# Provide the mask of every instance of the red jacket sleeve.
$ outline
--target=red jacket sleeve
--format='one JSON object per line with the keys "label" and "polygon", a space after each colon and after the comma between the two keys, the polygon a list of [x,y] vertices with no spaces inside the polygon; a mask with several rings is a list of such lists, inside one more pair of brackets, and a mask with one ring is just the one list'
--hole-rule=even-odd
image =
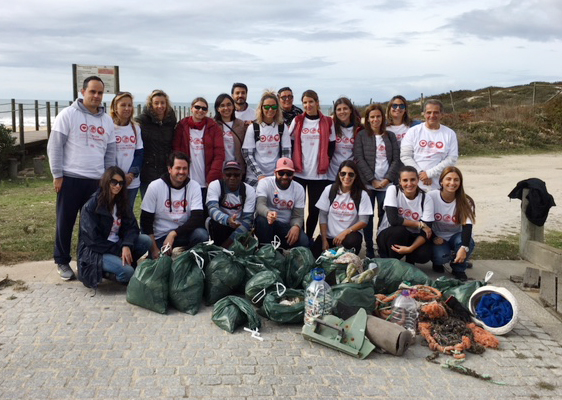
{"label": "red jacket sleeve", "polygon": [[211,120],[210,120],[206,135],[209,134],[209,139],[206,143],[205,153],[207,173],[206,179],[207,183],[211,182],[222,177],[222,168],[225,158],[225,152],[222,129],[218,124]]}
{"label": "red jacket sleeve", "polygon": [[180,151],[185,153],[189,155],[190,154],[188,140],[187,141],[188,133],[188,128],[186,119],[182,119],[176,127],[172,147],[173,151]]}

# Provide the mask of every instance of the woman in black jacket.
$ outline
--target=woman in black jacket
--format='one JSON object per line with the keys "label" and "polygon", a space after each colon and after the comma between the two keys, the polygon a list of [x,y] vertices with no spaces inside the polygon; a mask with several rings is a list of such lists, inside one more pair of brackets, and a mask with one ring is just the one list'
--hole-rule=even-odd
{"label": "woman in black jacket", "polygon": [[127,283],[133,275],[134,269],[131,265],[149,249],[153,241],[147,235],[139,234],[138,224],[128,204],[127,193],[124,187],[126,181],[125,174],[119,167],[114,166],[107,169],[101,179],[99,188],[82,208],[80,223],[80,234],[78,248],[78,265],[80,280],[88,287],[96,287],[101,281],[103,273],[114,274],[117,281],[123,283]]}

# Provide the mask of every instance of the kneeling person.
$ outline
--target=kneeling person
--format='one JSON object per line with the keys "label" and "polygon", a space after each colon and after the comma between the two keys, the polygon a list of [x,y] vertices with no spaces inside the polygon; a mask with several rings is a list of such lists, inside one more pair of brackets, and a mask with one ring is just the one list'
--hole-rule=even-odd
{"label": "kneeling person", "polygon": [[236,237],[242,235],[251,230],[252,226],[256,200],[256,194],[254,188],[247,184],[242,182],[242,168],[237,161],[226,161],[223,166],[223,177],[210,183],[208,189],[206,203],[209,214],[209,233],[212,240],[217,244],[225,248],[230,247]]}
{"label": "kneeling person", "polygon": [[309,246],[308,238],[302,230],[304,219],[305,195],[304,188],[298,183],[293,181],[294,167],[293,161],[288,158],[280,158],[277,162],[274,176],[261,179],[258,183],[257,190],[257,200],[256,235],[260,243],[270,243],[276,234],[281,240],[281,247],[286,248],[298,246]]}
{"label": "kneeling person", "polygon": [[151,257],[157,258],[162,247],[166,245],[173,247],[185,246],[189,248],[198,243],[208,240],[208,233],[204,227],[204,220],[203,205],[200,185],[188,177],[189,165],[189,156],[181,152],[173,152],[168,159],[168,173],[150,183],[142,202],[141,210],[141,230],[152,238]]}

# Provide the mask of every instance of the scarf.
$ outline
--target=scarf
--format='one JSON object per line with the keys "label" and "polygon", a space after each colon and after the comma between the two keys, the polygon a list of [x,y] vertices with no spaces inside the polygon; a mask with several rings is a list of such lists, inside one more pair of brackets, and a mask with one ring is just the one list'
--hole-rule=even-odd
{"label": "scarf", "polygon": [[192,116],[190,116],[187,121],[188,125],[190,129],[203,130],[203,129],[206,125],[206,119],[208,118],[204,118],[201,122],[195,122]]}

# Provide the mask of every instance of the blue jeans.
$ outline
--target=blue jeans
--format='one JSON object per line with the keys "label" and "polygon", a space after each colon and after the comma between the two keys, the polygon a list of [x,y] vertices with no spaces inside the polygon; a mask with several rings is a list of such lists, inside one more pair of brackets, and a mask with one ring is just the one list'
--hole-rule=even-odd
{"label": "blue jeans", "polygon": [[451,262],[455,259],[457,251],[458,251],[462,244],[462,233],[458,232],[451,237],[448,241],[446,241],[441,245],[433,245],[433,256],[432,261],[434,265],[443,265],[449,262],[453,272],[464,272],[467,267],[467,262],[473,252],[475,245],[475,241],[471,238],[469,246],[469,251],[464,262],[460,263],[455,263]]}
{"label": "blue jeans", "polygon": [[[377,229],[380,225],[381,221],[384,214],[384,210],[383,206],[386,193],[386,191],[368,190],[367,192],[371,200],[372,205],[374,208],[376,200],[377,206],[377,210],[378,222]],[[367,253],[368,252],[373,252],[374,250],[373,236],[374,224],[374,215],[369,216],[367,227],[363,229]]]}
{"label": "blue jeans", "polygon": [[[190,248],[194,246],[199,243],[205,242],[209,240],[209,236],[208,231],[204,228],[197,228],[190,233],[186,235],[181,236],[177,236],[173,244],[173,248],[180,247],[185,247]],[[165,240],[167,236],[166,234],[160,238],[156,239],[156,243],[159,249],[161,249]]]}
{"label": "blue jeans", "polygon": [[[118,282],[127,283],[133,275],[135,269],[130,265],[123,265],[122,258],[112,254],[108,253],[103,254],[103,271],[115,274]],[[151,248],[152,240],[148,235],[142,234],[140,233],[131,250],[134,262],[142,256]]]}
{"label": "blue jeans", "polygon": [[299,237],[296,243],[291,246],[287,243],[286,236],[291,228],[291,226],[287,223],[282,223],[277,221],[270,225],[265,217],[261,216],[257,216],[255,224],[256,228],[256,235],[260,244],[267,244],[271,243],[276,235],[281,239],[281,248],[286,249],[299,246],[310,247],[310,242],[306,234],[301,229]]}
{"label": "blue jeans", "polygon": [[134,215],[134,209],[135,201],[137,196],[138,190],[139,192],[139,187],[131,189],[127,189],[127,193],[131,210],[133,213]]}

